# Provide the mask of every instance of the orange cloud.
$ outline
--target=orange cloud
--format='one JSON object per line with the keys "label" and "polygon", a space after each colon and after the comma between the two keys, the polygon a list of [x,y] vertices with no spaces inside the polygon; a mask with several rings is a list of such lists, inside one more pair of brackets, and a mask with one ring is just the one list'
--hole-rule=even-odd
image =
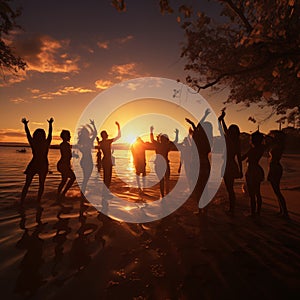
{"label": "orange cloud", "polygon": [[97,46],[101,49],[103,49],[107,50],[109,47],[109,43],[111,42],[107,41],[102,41],[104,42],[97,42]]}
{"label": "orange cloud", "polygon": [[70,41],[68,40],[57,40],[49,36],[45,35],[33,35],[23,33],[22,35],[18,34],[11,35],[11,45],[17,50],[17,54],[21,56],[26,62],[28,66],[27,72],[31,71],[35,71],[43,73],[63,73],[78,72],[79,70],[78,61],[79,63],[79,56],[72,55],[68,52]]}
{"label": "orange cloud", "polygon": [[10,129],[0,129],[0,140],[1,142],[10,141],[17,141],[24,142],[26,137],[24,130]]}
{"label": "orange cloud", "polygon": [[113,85],[113,82],[110,80],[103,80],[99,79],[101,80],[97,80],[95,83],[96,88],[99,89],[104,90],[108,88]]}
{"label": "orange cloud", "polygon": [[[142,74],[138,72],[138,65],[134,62],[130,63],[117,65],[113,65],[110,70],[108,74],[109,74],[109,79],[100,79],[95,82],[96,88],[103,90],[104,90],[110,87],[114,84],[122,81],[140,77],[145,76],[149,76],[146,74]],[[137,87],[133,86],[130,86],[130,89],[134,89]]]}
{"label": "orange cloud", "polygon": [[90,93],[94,92],[94,90],[81,87],[78,87],[69,86],[65,87],[56,91],[49,92],[36,94],[37,93],[32,93],[35,95],[31,98],[37,99],[41,99],[48,100],[52,99],[56,96],[64,96],[70,94],[75,94]]}
{"label": "orange cloud", "polygon": [[12,73],[11,71],[4,69],[2,71],[2,76],[3,82],[1,82],[0,87],[7,87],[16,83],[18,83],[24,81],[26,78],[26,71],[20,70],[19,69],[18,73]]}
{"label": "orange cloud", "polygon": [[116,43],[123,44],[124,44],[128,42],[134,38],[132,35],[128,35],[128,36],[121,38],[120,38],[116,40],[118,42]]}
{"label": "orange cloud", "polygon": [[113,65],[111,69],[110,74],[111,75],[116,79],[120,81],[121,81],[132,78],[140,77],[140,76],[136,69],[137,69],[137,67],[136,63],[130,63],[126,64],[118,65]]}
{"label": "orange cloud", "polygon": [[16,104],[24,103],[29,102],[24,99],[20,97],[16,97],[18,98],[13,98],[9,100],[11,102],[15,104]]}

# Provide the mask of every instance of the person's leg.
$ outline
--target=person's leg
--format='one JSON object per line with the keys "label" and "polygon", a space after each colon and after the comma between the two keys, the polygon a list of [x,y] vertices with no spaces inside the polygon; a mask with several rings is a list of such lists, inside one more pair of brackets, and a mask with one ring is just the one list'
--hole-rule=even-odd
{"label": "person's leg", "polygon": [[224,181],[229,197],[229,211],[232,212],[233,212],[235,208],[236,198],[234,190],[234,179],[232,178],[224,177]]}
{"label": "person's leg", "polygon": [[260,189],[261,182],[258,182],[256,185],[256,192],[257,208],[257,214],[260,215],[261,211],[262,203],[262,199]]}
{"label": "person's leg", "polygon": [[109,188],[111,183],[112,177],[112,165],[111,165],[108,170],[107,179],[107,187]]}
{"label": "person's leg", "polygon": [[256,211],[256,201],[255,196],[256,196],[255,192],[255,188],[252,182],[250,181],[252,180],[247,179],[247,188],[250,199],[250,205],[251,211],[251,215],[254,216]]}
{"label": "person's leg", "polygon": [[142,175],[143,191],[145,189],[146,185],[146,173],[145,171]]}
{"label": "person's leg", "polygon": [[164,197],[164,177],[160,180],[159,185],[160,183],[160,192],[162,197]]}
{"label": "person's leg", "polygon": [[139,191],[141,189],[140,178],[140,177],[138,173],[136,173],[136,180]]}
{"label": "person's leg", "polygon": [[46,177],[48,170],[47,172],[43,172],[39,174],[39,187],[37,201],[40,202],[44,191],[44,185]]}
{"label": "person's leg", "polygon": [[22,190],[21,199],[21,204],[23,204],[25,199],[30,185],[32,181],[34,175],[32,174],[27,174],[26,176],[26,180],[24,186]]}
{"label": "person's leg", "polygon": [[92,164],[87,167],[87,165],[84,169],[83,167],[83,180],[81,188],[82,193],[85,194],[85,193],[89,179],[92,173],[93,166]]}
{"label": "person's leg", "polygon": [[68,178],[69,176],[69,180],[67,184],[64,189],[62,194],[65,195],[68,190],[70,189],[74,182],[76,178],[74,173],[71,169],[69,173],[69,174]]}
{"label": "person's leg", "polygon": [[280,213],[284,215],[288,215],[288,213],[285,199],[280,190],[280,182],[278,181],[271,181],[271,184],[274,192],[278,200],[280,211]]}
{"label": "person's leg", "polygon": [[62,178],[60,183],[58,187],[57,194],[58,198],[59,196],[60,195],[62,190],[66,183],[68,178],[66,178],[68,177],[64,175],[66,174],[62,174]]}

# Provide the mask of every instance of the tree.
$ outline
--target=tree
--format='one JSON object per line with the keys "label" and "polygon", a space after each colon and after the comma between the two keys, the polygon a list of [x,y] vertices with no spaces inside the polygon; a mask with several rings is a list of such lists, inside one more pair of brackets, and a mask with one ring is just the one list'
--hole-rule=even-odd
{"label": "tree", "polygon": [[300,106],[299,96],[300,92],[300,36],[299,1],[289,0],[250,0],[246,1],[238,0],[218,0],[222,7],[221,14],[223,18],[219,20],[214,20],[200,12],[194,21],[183,23],[187,38],[182,55],[188,59],[186,69],[192,71],[193,75],[188,76],[187,81],[198,89],[228,85],[230,90],[230,94],[227,102],[244,103],[248,106],[252,103],[258,103],[262,107],[266,105],[273,107],[275,113],[284,114],[288,110]]}
{"label": "tree", "polygon": [[20,11],[16,9],[12,9],[9,4],[10,0],[1,0],[0,3],[0,67],[2,71],[2,74],[5,74],[5,71],[10,71],[14,73],[18,72],[20,70],[25,70],[26,64],[19,56],[15,55],[12,48],[10,47],[5,39],[5,36],[10,34],[13,29],[21,28],[17,24],[15,20],[20,15]]}
{"label": "tree", "polygon": [[[248,106],[252,103],[258,103],[261,107],[268,106],[272,107],[274,113],[283,114],[290,110],[300,106],[299,96],[300,92],[300,4],[298,0],[214,0],[220,4],[220,16],[214,19],[203,12],[198,11],[193,14],[193,9],[181,4],[176,11],[185,18],[181,24],[186,34],[186,40],[183,47],[182,56],[188,60],[185,69],[189,71],[189,75],[186,79],[188,84],[200,91],[211,87],[217,89],[221,87],[228,86],[230,92],[226,102],[244,103]],[[170,5],[170,0],[159,0],[160,9],[162,13],[171,13],[175,11]],[[112,3],[121,11],[125,11],[125,0],[116,0]]]}

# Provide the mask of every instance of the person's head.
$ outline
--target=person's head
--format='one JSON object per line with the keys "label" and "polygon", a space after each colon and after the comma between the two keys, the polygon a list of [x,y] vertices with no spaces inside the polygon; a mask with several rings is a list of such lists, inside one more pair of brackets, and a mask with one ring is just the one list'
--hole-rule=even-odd
{"label": "person's head", "polygon": [[104,129],[103,132],[102,130],[100,134],[102,139],[105,140],[108,138],[108,135],[106,131]]}
{"label": "person's head", "polygon": [[255,131],[255,132],[251,134],[251,142],[254,146],[258,146],[261,145],[264,138],[264,136],[261,132],[257,131]]}
{"label": "person's head", "polygon": [[84,126],[80,128],[78,132],[78,143],[81,144],[87,144],[89,142],[90,138],[90,133],[87,127],[85,126]]}
{"label": "person's head", "polygon": [[142,137],[137,137],[136,139],[136,143],[142,143],[144,141],[140,138]]}
{"label": "person's head", "polygon": [[169,138],[167,134],[161,134],[160,137],[160,142],[163,143],[168,143],[169,142]]}
{"label": "person's head", "polygon": [[228,134],[228,138],[229,137],[233,140],[237,140],[239,139],[240,131],[239,127],[235,124],[233,124],[229,126],[227,134]]}
{"label": "person's head", "polygon": [[46,139],[46,134],[44,130],[44,129],[39,128],[35,130],[33,134],[33,137],[34,141],[40,143],[45,141]]}
{"label": "person's head", "polygon": [[63,141],[70,141],[71,135],[69,130],[62,130],[61,135],[60,133],[60,137],[61,137]]}

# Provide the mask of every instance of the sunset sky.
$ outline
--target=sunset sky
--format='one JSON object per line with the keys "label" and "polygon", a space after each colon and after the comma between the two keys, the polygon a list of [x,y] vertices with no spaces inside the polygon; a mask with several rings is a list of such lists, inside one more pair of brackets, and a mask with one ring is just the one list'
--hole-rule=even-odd
{"label": "sunset sky", "polygon": [[[185,59],[180,58],[181,46],[184,41],[184,33],[176,19],[177,14],[161,16],[157,0],[140,1],[128,0],[126,12],[120,13],[111,4],[111,0],[67,1],[57,1],[19,0],[12,3],[23,7],[22,15],[17,19],[23,30],[13,32],[7,39],[28,64],[27,70],[16,77],[5,73],[5,79],[1,78],[1,100],[0,141],[25,142],[25,137],[21,117],[27,117],[30,121],[29,126],[32,131],[38,127],[47,128],[46,118],[54,117],[54,143],[60,142],[57,137],[62,129],[68,129],[73,132],[81,113],[90,102],[100,93],[111,86],[126,80],[146,76],[167,78],[184,82],[186,74],[184,70]],[[250,132],[257,129],[257,125],[248,121],[248,116],[254,116],[259,121],[268,116],[268,110],[262,110],[255,107],[246,108],[241,105],[230,105],[227,109],[227,123],[238,123],[242,131]],[[221,92],[206,90],[201,93],[217,113],[223,108],[222,102],[226,100],[226,88]],[[202,0],[199,6],[211,15],[217,15],[218,7],[213,1]],[[277,127],[274,117],[261,124],[261,130],[266,132]],[[172,135],[175,128],[165,128],[166,133]],[[187,4],[200,3],[192,0],[184,2]],[[115,134],[117,128],[113,127],[110,131]],[[104,120],[95,120],[98,125]],[[137,116],[142,112],[136,111]],[[186,134],[182,132],[180,138]]]}

